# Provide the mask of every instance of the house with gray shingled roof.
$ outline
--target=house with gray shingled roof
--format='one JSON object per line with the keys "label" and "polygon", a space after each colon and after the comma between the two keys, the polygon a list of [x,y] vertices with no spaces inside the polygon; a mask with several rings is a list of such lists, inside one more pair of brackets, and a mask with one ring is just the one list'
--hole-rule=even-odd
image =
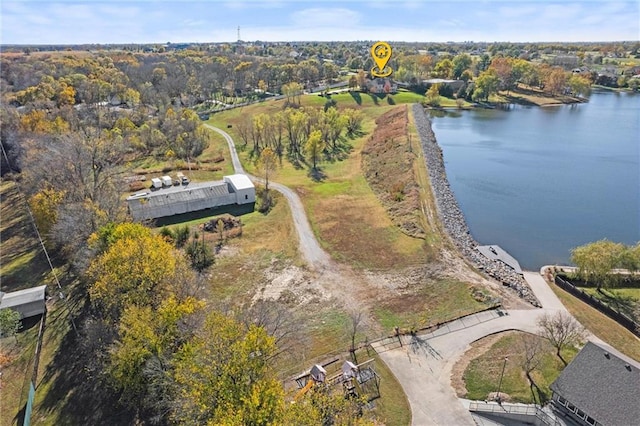
{"label": "house with gray shingled roof", "polygon": [[558,408],[561,413],[580,425],[624,426],[640,424],[640,363],[620,353],[609,346],[588,342],[551,385],[550,388],[553,392],[552,402]]}

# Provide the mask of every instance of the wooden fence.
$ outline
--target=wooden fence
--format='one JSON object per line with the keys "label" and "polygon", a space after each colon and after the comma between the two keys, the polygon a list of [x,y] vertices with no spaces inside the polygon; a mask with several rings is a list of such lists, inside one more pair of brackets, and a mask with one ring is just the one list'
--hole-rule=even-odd
{"label": "wooden fence", "polygon": [[574,285],[570,282],[556,275],[555,280],[556,285],[583,301],[614,320],[640,338],[640,325],[623,313],[616,310],[595,297],[585,292]]}

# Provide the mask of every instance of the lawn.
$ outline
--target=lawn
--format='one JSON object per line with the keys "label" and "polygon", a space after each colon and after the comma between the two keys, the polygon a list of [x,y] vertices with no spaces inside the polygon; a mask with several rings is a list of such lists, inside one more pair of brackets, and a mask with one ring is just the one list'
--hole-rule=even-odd
{"label": "lawn", "polygon": [[33,287],[37,283],[42,283],[49,277],[50,269],[45,255],[26,210],[26,201],[15,183],[10,181],[1,181],[0,186],[0,239],[2,246],[0,253],[0,287],[4,292]]}
{"label": "lawn", "polygon": [[581,324],[595,335],[624,354],[636,360],[640,361],[640,339],[616,322],[589,305],[581,301],[567,292],[552,284],[550,286],[554,292],[570,312]]}
{"label": "lawn", "polygon": [[[522,337],[525,333],[512,331],[506,333],[483,354],[472,360],[465,371],[463,377],[467,391],[465,398],[476,400],[487,400],[490,393],[497,392],[503,367],[504,371],[500,392],[508,395],[507,400],[512,402],[535,403],[533,395],[524,371],[524,361],[523,350],[520,345]],[[555,349],[546,339],[536,336],[540,343],[542,356],[539,365],[532,373],[535,384],[540,388],[542,401],[548,401],[551,397],[550,384],[556,379],[565,366],[555,353]],[[563,350],[563,358],[569,362],[579,351],[575,348]],[[539,404],[538,393],[535,397]],[[505,357],[509,359],[504,362]]]}
{"label": "lawn", "polygon": [[580,289],[598,299],[612,308],[620,312],[637,321],[640,321],[640,292],[640,288],[621,288],[603,289],[599,290],[593,287],[584,287]]}
{"label": "lawn", "polygon": [[[50,294],[56,296],[54,278],[43,250],[37,238],[26,209],[26,204],[15,183],[4,180],[0,185],[1,208],[0,235],[2,246],[0,253],[0,271],[2,282],[2,291],[13,291],[45,284],[49,285]],[[18,412],[24,407],[29,389],[29,380],[33,372],[34,359],[39,323],[36,317],[23,321],[24,328],[16,336],[0,339],[0,369],[2,370],[1,387],[0,426],[14,424]],[[46,418],[45,410],[41,409],[41,401],[47,393],[55,373],[51,371],[51,362],[61,350],[61,342],[71,327],[69,316],[70,311],[77,313],[83,301],[77,299],[75,289],[78,283],[68,271],[58,267],[56,273],[67,296],[71,296],[65,303],[54,297],[47,305],[48,311],[39,364],[39,372],[33,418],[38,420],[32,424],[41,424],[41,419]]]}

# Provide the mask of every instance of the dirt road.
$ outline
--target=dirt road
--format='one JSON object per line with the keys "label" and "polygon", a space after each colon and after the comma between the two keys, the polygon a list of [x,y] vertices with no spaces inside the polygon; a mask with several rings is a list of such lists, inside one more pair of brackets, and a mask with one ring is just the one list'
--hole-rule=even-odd
{"label": "dirt road", "polygon": [[[310,226],[301,200],[295,191],[281,184],[271,181],[270,187],[281,193],[287,200],[291,210],[294,223],[299,240],[299,250],[305,260],[311,269],[320,270],[325,270],[331,265],[331,258],[322,248],[316,238]],[[264,184],[264,180],[245,172],[239,159],[234,142],[231,136],[223,130],[205,123],[206,127],[218,133],[224,137],[228,144],[235,173],[247,175],[252,181]]]}

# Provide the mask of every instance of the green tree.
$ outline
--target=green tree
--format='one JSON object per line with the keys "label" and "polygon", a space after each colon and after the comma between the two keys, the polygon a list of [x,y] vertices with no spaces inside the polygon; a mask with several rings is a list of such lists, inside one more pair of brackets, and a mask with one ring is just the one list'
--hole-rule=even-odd
{"label": "green tree", "polygon": [[173,420],[179,423],[189,424],[228,425],[263,425],[278,424],[284,409],[284,393],[281,385],[276,379],[269,363],[276,351],[274,340],[263,328],[252,325],[246,326],[218,312],[212,312],[208,316],[200,333],[183,346],[176,355],[174,363],[175,370],[174,378],[177,389],[176,408],[173,413]]}
{"label": "green tree", "polygon": [[454,69],[454,65],[451,59],[446,58],[439,61],[435,66],[433,72],[434,76],[439,78],[448,79],[453,76]]}
{"label": "green tree", "polygon": [[215,260],[214,255],[209,245],[205,241],[203,232],[201,240],[196,234],[186,247],[185,251],[190,261],[193,268],[199,272],[201,272],[213,264]]}
{"label": "green tree", "polygon": [[463,54],[456,55],[453,60],[453,79],[460,79],[462,75],[465,71],[469,69],[472,63],[472,57],[465,53],[461,53]]}
{"label": "green tree", "polygon": [[15,336],[19,330],[21,326],[21,318],[20,313],[16,311],[9,308],[4,309],[0,310],[0,336],[3,337]]}
{"label": "green tree", "polygon": [[605,239],[574,248],[571,252],[571,261],[578,267],[578,276],[588,283],[595,283],[598,288],[605,287],[609,287],[617,283],[619,276],[611,273],[613,268],[617,268],[625,251],[625,246],[619,243],[615,243]]}
{"label": "green tree", "polygon": [[579,96],[584,95],[588,95],[590,91],[591,82],[588,78],[578,75],[573,74],[569,79],[568,83],[571,89],[572,93]]}
{"label": "green tree", "polygon": [[472,100],[476,101],[483,100],[487,101],[490,95],[497,93],[499,87],[500,81],[497,75],[493,69],[489,69],[489,70],[482,72],[479,77],[475,81],[475,85],[474,90],[472,96]]}

